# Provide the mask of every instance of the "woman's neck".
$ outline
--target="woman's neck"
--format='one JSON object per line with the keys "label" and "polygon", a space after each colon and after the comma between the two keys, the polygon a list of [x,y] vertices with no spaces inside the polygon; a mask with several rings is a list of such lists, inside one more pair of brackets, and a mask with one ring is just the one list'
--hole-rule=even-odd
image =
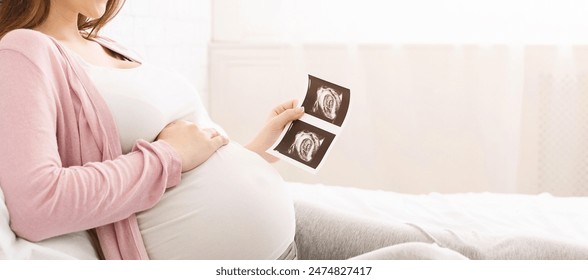
{"label": "woman's neck", "polygon": [[80,33],[78,29],[77,21],[78,19],[78,13],[58,6],[54,4],[51,8],[47,18],[43,23],[36,27],[34,29],[50,36],[62,42],[66,42],[71,44],[82,43],[86,41]]}

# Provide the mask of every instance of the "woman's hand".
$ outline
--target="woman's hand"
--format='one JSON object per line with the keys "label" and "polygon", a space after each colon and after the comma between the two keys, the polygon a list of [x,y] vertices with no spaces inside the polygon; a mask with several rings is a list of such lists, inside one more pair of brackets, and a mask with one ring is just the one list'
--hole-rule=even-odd
{"label": "woman's hand", "polygon": [[297,100],[291,100],[274,108],[271,113],[266,124],[254,139],[247,145],[245,147],[257,153],[269,162],[274,162],[278,160],[277,158],[265,152],[265,151],[271,147],[278,138],[286,125],[293,121],[298,119],[304,115],[304,108],[295,108],[297,105]]}
{"label": "woman's hand", "polygon": [[204,162],[217,150],[229,142],[228,138],[219,134],[215,129],[201,129],[196,124],[183,120],[179,120],[169,124],[161,131],[156,140],[164,140],[176,150],[182,159],[182,172],[188,171],[196,167]]}

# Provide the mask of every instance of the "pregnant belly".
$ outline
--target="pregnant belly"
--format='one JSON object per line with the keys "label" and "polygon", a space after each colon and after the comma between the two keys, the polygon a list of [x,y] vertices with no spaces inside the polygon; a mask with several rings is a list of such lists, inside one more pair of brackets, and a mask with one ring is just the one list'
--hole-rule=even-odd
{"label": "pregnant belly", "polygon": [[257,155],[237,144],[230,143],[220,149],[205,162],[193,170],[182,174],[181,184],[166,191],[161,200],[155,207],[137,214],[139,225],[150,259],[277,259],[293,240],[295,229],[294,211],[292,201],[284,187],[282,178],[274,168]]}

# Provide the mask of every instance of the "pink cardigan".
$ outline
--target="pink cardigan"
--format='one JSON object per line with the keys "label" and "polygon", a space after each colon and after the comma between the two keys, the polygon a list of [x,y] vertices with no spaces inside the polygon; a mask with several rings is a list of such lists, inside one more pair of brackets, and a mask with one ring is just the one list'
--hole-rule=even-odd
{"label": "pink cardigan", "polygon": [[[181,160],[171,146],[164,141],[148,142],[140,139],[129,154],[123,155],[116,125],[107,105],[81,66],[77,64],[63,47],[53,39],[37,31],[22,29],[10,32],[0,40],[0,182],[10,214],[12,230],[19,236],[33,242],[68,233],[95,228],[106,259],[148,259],[140,233],[135,213],[151,208],[159,201],[166,188],[177,185],[181,178]],[[132,53],[113,42],[102,38],[95,40],[105,47],[136,61]]]}

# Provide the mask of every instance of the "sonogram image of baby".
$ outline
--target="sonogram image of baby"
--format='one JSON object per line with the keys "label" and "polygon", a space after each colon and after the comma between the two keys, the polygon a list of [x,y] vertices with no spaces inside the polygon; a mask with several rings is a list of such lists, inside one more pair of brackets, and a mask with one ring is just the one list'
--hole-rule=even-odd
{"label": "sonogram image of baby", "polygon": [[350,101],[350,91],[349,89],[313,76],[309,75],[307,92],[302,105],[303,107],[307,108],[307,114],[324,121],[329,124],[341,127],[348,113]]}
{"label": "sonogram image of baby", "polygon": [[335,134],[329,132],[305,122],[304,121],[296,120],[290,126],[280,142],[274,149],[274,150],[287,157],[301,164],[314,169],[322,162],[327,151],[335,138]]}
{"label": "sonogram image of baby", "polygon": [[337,118],[337,114],[342,103],[343,95],[339,93],[333,89],[325,86],[321,86],[316,93],[316,100],[312,108],[312,113],[318,113],[322,114],[331,121],[333,121]]}
{"label": "sonogram image of baby", "polygon": [[312,161],[315,155],[324,141],[324,137],[319,137],[316,133],[305,131],[301,131],[296,134],[294,141],[288,150],[289,155],[297,155],[302,161],[308,162]]}

